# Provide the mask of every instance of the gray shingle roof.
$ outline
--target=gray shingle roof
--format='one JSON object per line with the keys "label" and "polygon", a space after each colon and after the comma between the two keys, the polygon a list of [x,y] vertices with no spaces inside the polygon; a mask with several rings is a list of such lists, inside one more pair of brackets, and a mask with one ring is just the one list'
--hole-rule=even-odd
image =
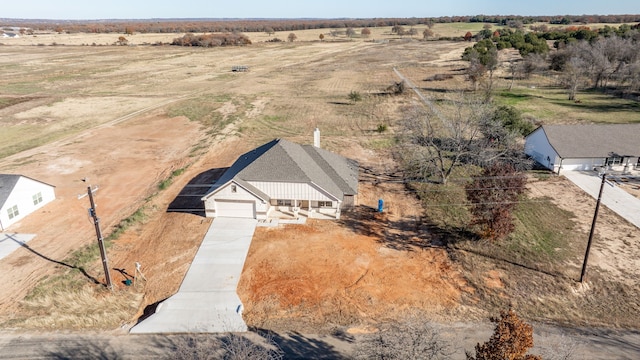
{"label": "gray shingle roof", "polygon": [[0,174],[0,208],[4,205],[14,188],[21,176],[22,175],[4,174]]}
{"label": "gray shingle roof", "polygon": [[344,195],[357,195],[358,179],[358,162],[310,145],[301,145],[282,139],[276,139],[240,156],[236,161],[213,186],[213,190],[233,179],[237,181],[249,182],[253,181],[266,182],[281,182],[314,183],[333,195],[337,198],[342,199]]}
{"label": "gray shingle roof", "polygon": [[609,156],[611,152],[621,155],[637,156],[640,155],[640,124],[608,124],[604,125],[591,124],[587,125],[543,125],[542,129],[545,133],[550,143],[561,158],[604,158]]}

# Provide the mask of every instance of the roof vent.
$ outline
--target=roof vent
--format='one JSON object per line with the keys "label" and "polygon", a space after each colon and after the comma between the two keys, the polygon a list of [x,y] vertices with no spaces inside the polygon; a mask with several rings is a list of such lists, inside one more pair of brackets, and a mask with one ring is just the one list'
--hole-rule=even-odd
{"label": "roof vent", "polygon": [[319,128],[315,128],[313,136],[314,140],[313,144],[314,146],[315,147],[320,148],[320,132]]}

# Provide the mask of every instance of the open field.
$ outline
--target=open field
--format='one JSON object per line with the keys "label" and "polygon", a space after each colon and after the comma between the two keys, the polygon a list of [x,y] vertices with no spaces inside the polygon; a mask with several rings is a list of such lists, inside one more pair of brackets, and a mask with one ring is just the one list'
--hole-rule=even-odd
{"label": "open field", "polygon": [[[22,45],[41,46],[62,45],[85,46],[103,46],[114,45],[120,36],[124,36],[128,41],[128,45],[149,45],[169,43],[174,39],[183,36],[185,33],[135,33],[131,35],[113,33],[105,34],[93,34],[89,35],[82,33],[59,34],[54,32],[41,32],[31,35],[24,35],[18,38],[2,39],[2,43],[6,45]],[[260,32],[245,33],[254,44],[268,41],[277,38],[286,42],[290,32],[296,33],[297,41],[320,41],[320,34],[325,35],[324,42],[341,41],[361,41],[394,40],[400,39],[401,37],[391,32],[391,27],[376,27],[370,28],[371,34],[367,37],[361,37],[361,28],[354,28],[355,34],[351,39],[346,36],[344,28],[333,28],[288,31],[277,31],[272,34]],[[432,28],[435,37],[463,37],[467,31],[477,32],[483,29],[483,23],[447,23],[445,24],[435,24]],[[407,35],[401,38],[407,38],[421,39],[423,31],[428,27],[426,25],[420,24],[413,27],[417,34],[412,37]],[[493,26],[492,29],[498,29],[502,26]],[[404,27],[408,30],[409,26]]]}
{"label": "open field", "polygon": [[[466,43],[392,39],[387,43],[361,41],[317,41],[318,30],[295,33],[314,42],[264,43],[259,40],[246,47],[211,49],[139,46],[4,46],[0,62],[0,171],[23,174],[56,185],[58,200],[11,228],[15,232],[39,234],[28,246],[0,261],[0,324],[5,327],[48,329],[92,328],[109,329],[132,326],[146,306],[162,300],[176,292],[211,219],[165,211],[189,180],[209,170],[228,167],[239,154],[276,137],[309,144],[314,127],[322,129],[322,147],[359,160],[362,165],[384,174],[397,169],[390,155],[399,107],[417,102],[412,93],[390,97],[384,90],[398,79],[392,70],[395,66],[429,97],[440,98],[444,89],[468,89],[459,60]],[[525,209],[520,226],[527,229],[530,216],[561,218],[568,235],[565,242],[550,242],[547,247],[570,247],[560,258],[548,257],[554,272],[550,275],[517,258],[498,262],[472,245],[461,244],[455,250],[433,245],[446,237],[419,223],[424,215],[414,195],[399,184],[362,185],[360,208],[336,223],[311,222],[304,226],[257,231],[238,291],[245,303],[247,321],[253,326],[309,330],[337,326],[353,326],[358,331],[368,331],[369,326],[408,309],[417,309],[440,321],[487,318],[497,308],[511,301],[523,307],[526,316],[533,319],[639,328],[640,318],[629,309],[637,308],[639,231],[605,210],[599,222],[597,244],[592,254],[593,288],[578,288],[574,279],[594,203],[563,178],[544,181],[531,181],[531,194],[544,200],[554,210]],[[498,101],[512,103],[545,123],[592,121],[639,121],[636,103],[584,92],[581,111],[561,102],[561,90],[548,86],[532,89],[529,82],[516,83],[512,95],[497,95]],[[113,232],[124,219],[139,211],[118,238],[110,241],[109,257],[117,290],[111,295],[91,280],[103,281],[101,265],[95,256],[90,262],[70,255],[96,240],[86,214],[87,201],[76,196],[86,190],[82,177],[101,187],[97,193],[98,211],[106,235]],[[46,41],[75,44],[112,43],[102,35],[60,34]],[[135,262],[141,262],[147,281],[133,288],[122,285],[126,273],[133,273]],[[378,198],[384,198],[390,210],[382,218],[371,212]],[[533,292],[519,280],[530,277],[540,290],[554,288],[548,294]],[[351,104],[346,96],[351,91],[361,92],[364,101]],[[427,81],[438,73],[454,76],[446,82]],[[232,65],[249,65],[249,73],[231,73]],[[155,35],[135,34],[130,38],[149,43]],[[610,322],[601,314],[618,305]],[[583,305],[595,306],[601,310],[590,315]],[[498,79],[496,88],[506,88],[508,80]],[[96,308],[86,306],[98,297],[102,300]],[[387,132],[375,131],[382,125],[389,127]]]}

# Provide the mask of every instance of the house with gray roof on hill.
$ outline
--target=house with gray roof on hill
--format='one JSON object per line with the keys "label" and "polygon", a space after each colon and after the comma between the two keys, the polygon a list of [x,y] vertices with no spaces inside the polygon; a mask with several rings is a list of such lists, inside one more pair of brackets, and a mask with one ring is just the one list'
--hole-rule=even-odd
{"label": "house with gray roof on hill", "polygon": [[613,170],[628,173],[640,170],[640,124],[589,124],[585,125],[544,125],[538,128],[526,137],[525,153],[543,166],[559,174],[563,170],[592,170],[605,166]]}
{"label": "house with gray roof on hill", "polygon": [[6,230],[7,228],[55,199],[55,187],[45,183],[22,175],[6,174],[0,174],[0,231]]}
{"label": "house with gray roof on hill", "polygon": [[275,139],[240,156],[234,163],[209,190],[202,199],[207,217],[236,217],[264,219],[285,214],[295,217],[301,216],[339,219],[341,210],[357,204],[359,166],[357,162],[326,150],[319,147],[319,134],[316,129],[316,140],[313,145],[300,145],[284,139]]}

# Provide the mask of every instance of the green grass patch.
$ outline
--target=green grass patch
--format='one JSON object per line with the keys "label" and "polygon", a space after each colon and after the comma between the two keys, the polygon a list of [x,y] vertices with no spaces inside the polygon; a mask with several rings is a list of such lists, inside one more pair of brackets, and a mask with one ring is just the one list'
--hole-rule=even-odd
{"label": "green grass patch", "polygon": [[286,117],[279,115],[265,115],[264,118],[265,121],[272,122],[283,122],[287,120]]}
{"label": "green grass patch", "polygon": [[187,169],[185,168],[181,168],[172,172],[168,178],[162,181],[158,184],[158,188],[159,190],[163,190],[169,187],[172,183],[174,178],[181,175]]}
{"label": "green grass patch", "polygon": [[640,122],[640,105],[637,101],[619,98],[591,90],[579,92],[576,97],[579,101],[569,100],[565,90],[557,87],[546,87],[526,88],[522,87],[507,91],[498,92],[494,98],[497,104],[514,106],[524,114],[529,114],[548,124],[579,123],[629,123]]}
{"label": "green grass patch", "polygon": [[570,252],[569,240],[573,237],[575,224],[573,220],[574,216],[571,212],[563,210],[551,203],[550,198],[532,200],[524,199],[518,206],[514,214],[516,227],[513,233],[500,246],[504,246],[506,251],[516,259],[531,264],[538,264],[542,261],[553,262],[562,262]]}
{"label": "green grass patch", "polygon": [[109,244],[109,242],[115,240],[130,227],[134,225],[142,223],[146,220],[146,216],[144,207],[141,207],[128,217],[122,220],[113,228],[111,233],[106,239],[106,244]]}
{"label": "green grass patch", "polygon": [[375,150],[382,150],[389,149],[395,146],[396,144],[396,140],[392,138],[375,138],[370,140],[366,143],[366,147]]}
{"label": "green grass patch", "polygon": [[28,97],[21,97],[17,98],[11,97],[0,97],[0,109],[1,109],[14,105],[32,100],[34,98]]}
{"label": "green grass patch", "polygon": [[435,226],[448,231],[452,229],[463,229],[467,227],[471,220],[471,215],[467,208],[464,204],[467,202],[463,184],[451,183],[446,185],[429,183],[412,183],[411,188],[415,190],[423,205],[426,218]]}
{"label": "green grass patch", "polygon": [[533,96],[522,91],[513,92],[503,91],[496,96],[497,100],[500,104],[505,105],[515,106],[525,101],[530,101]]}
{"label": "green grass patch", "polygon": [[4,84],[2,88],[3,92],[12,94],[21,95],[30,94],[39,92],[43,90],[42,86],[39,85],[38,82],[17,82],[13,83]]}

